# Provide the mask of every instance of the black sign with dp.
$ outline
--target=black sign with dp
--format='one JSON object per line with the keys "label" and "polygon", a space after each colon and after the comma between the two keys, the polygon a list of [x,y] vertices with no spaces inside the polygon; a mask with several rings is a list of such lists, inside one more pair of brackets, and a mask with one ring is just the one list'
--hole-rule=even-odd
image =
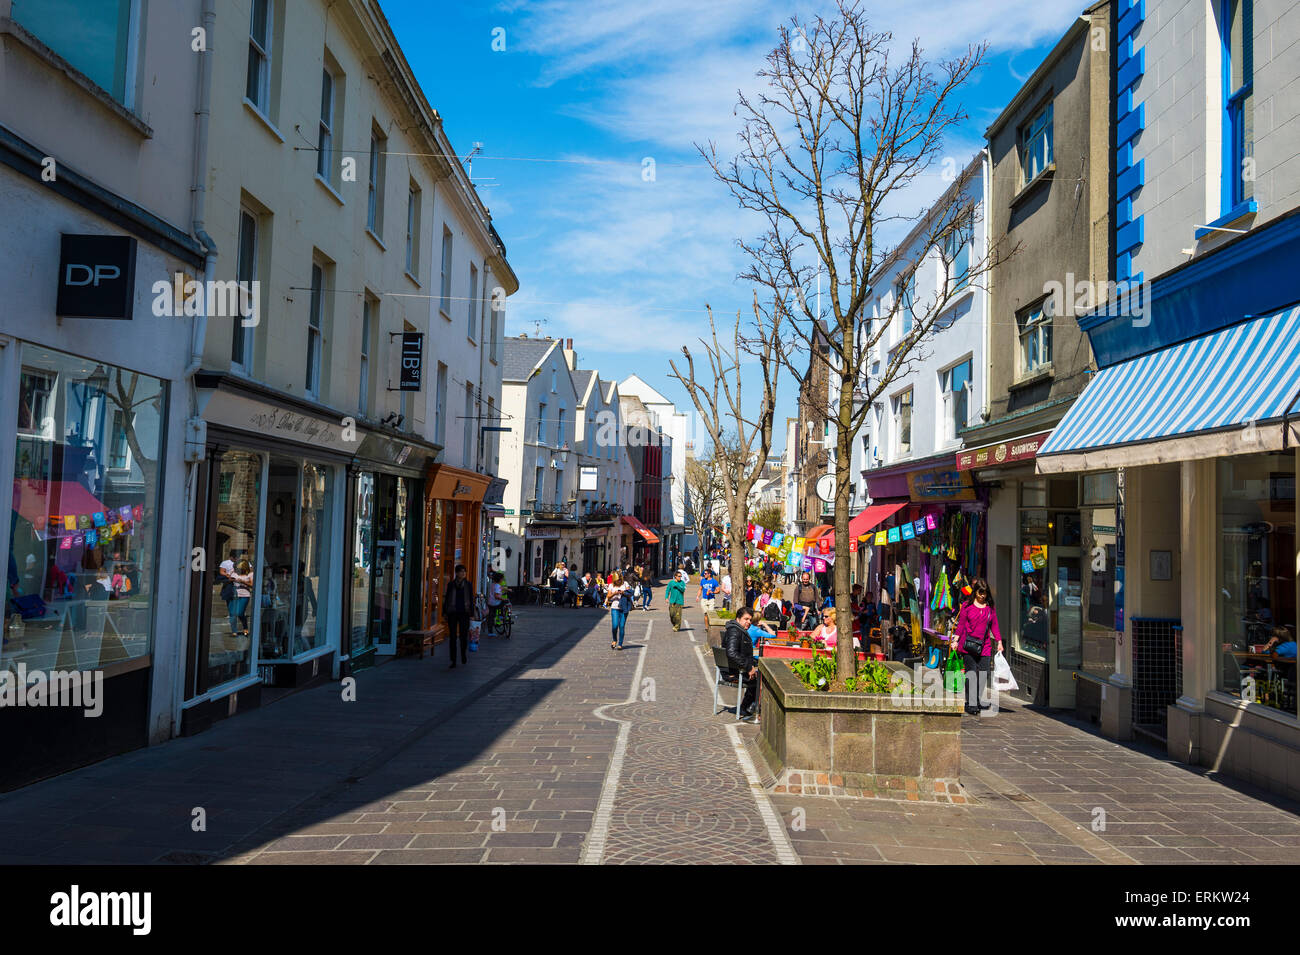
{"label": "black sign with dp", "polygon": [[97,318],[121,320],[131,320],[133,316],[136,250],[137,240],[131,236],[62,234],[56,312],[61,317]]}
{"label": "black sign with dp", "polygon": [[402,336],[401,353],[401,363],[399,391],[420,391],[422,384],[422,358],[424,334],[420,333],[404,332]]}

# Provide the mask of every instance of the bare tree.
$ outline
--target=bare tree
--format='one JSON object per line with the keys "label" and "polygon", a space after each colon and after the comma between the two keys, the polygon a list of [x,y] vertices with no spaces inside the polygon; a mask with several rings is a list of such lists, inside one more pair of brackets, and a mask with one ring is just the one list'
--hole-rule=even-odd
{"label": "bare tree", "polygon": [[[790,303],[790,318],[780,327],[763,327],[760,334],[776,343],[780,360],[799,381],[814,374],[820,361],[830,383],[826,395],[813,395],[814,409],[834,425],[835,531],[838,557],[833,568],[838,626],[851,633],[848,527],[852,444],[878,398],[925,357],[925,343],[944,326],[945,313],[956,291],[950,252],[974,232],[972,209],[964,200],[960,180],[924,213],[906,213],[903,193],[942,159],[945,135],[966,118],[956,101],[959,90],[984,58],[984,46],[974,46],[954,59],[931,64],[916,43],[896,54],[891,34],[872,30],[858,0],[838,0],[836,15],[803,21],[793,17],[758,75],[767,85],[755,98],[740,94],[737,112],[742,118],[738,153],[724,160],[713,143],[699,150],[741,205],[761,216],[765,228],[757,237],[739,242],[750,263],[740,276],[768,290],[775,301]],[[872,315],[872,279],[897,263],[899,252],[877,243],[881,228],[903,228],[904,223],[916,224],[900,248],[927,248],[944,268],[938,292],[925,301],[899,294],[884,314]],[[838,643],[837,672],[841,679],[856,672],[852,641]],[[976,286],[992,265],[992,254],[969,264],[965,282]],[[949,159],[944,170],[957,180],[957,162]]]}
{"label": "bare tree", "polygon": [[705,456],[688,460],[685,478],[685,489],[688,505],[691,511],[702,547],[707,548],[711,542],[709,537],[715,515],[724,503],[722,473],[718,466],[718,452],[715,447]]}
{"label": "bare tree", "polygon": [[[729,524],[727,536],[730,547],[729,571],[735,588],[743,589],[745,544],[748,520],[748,497],[755,481],[760,477],[771,446],[779,375],[782,364],[779,356],[783,309],[779,302],[769,311],[763,310],[755,294],[753,305],[756,326],[748,333],[743,329],[739,310],[729,336],[721,338],[711,307],[707,307],[711,339],[699,339],[709,368],[697,370],[695,358],[688,346],[682,347],[686,371],[680,371],[675,360],[669,360],[672,374],[687,390],[713,444],[713,464],[720,481]],[[761,392],[756,411],[747,410],[743,400],[743,380],[747,374],[757,374],[761,380]],[[772,331],[770,335],[757,335],[759,329]]]}

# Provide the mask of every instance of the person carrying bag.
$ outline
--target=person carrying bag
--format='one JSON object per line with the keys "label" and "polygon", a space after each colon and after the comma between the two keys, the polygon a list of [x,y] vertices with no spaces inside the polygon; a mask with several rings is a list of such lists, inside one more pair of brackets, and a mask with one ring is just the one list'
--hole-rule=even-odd
{"label": "person carrying bag", "polygon": [[960,650],[965,668],[966,713],[974,715],[991,708],[991,703],[983,702],[991,693],[991,666],[995,644],[997,653],[1002,653],[1003,645],[996,614],[987,582],[982,578],[977,578],[972,584],[972,599],[963,605],[959,613],[950,646],[953,651]]}

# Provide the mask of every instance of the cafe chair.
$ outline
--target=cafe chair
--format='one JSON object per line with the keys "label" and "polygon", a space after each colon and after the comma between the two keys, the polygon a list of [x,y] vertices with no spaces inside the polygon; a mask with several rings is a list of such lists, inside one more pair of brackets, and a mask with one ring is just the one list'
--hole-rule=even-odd
{"label": "cafe chair", "polygon": [[735,711],[737,720],[741,719],[740,709],[743,700],[745,680],[743,672],[732,669],[725,649],[721,647],[711,647],[715,664],[715,676],[713,706],[713,712],[715,716],[724,710],[731,709],[730,705],[719,708],[719,688],[723,685],[736,688],[736,696]]}

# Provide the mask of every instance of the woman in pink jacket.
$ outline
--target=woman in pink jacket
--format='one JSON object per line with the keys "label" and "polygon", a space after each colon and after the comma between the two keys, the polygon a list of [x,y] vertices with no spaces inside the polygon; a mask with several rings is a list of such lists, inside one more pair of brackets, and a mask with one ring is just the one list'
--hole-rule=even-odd
{"label": "woman in pink jacket", "polygon": [[991,691],[991,665],[994,652],[1003,652],[1003,645],[996,613],[987,582],[982,577],[973,582],[971,600],[962,606],[952,635],[951,650],[962,653],[966,677],[966,713],[975,715],[991,706],[987,700]]}

